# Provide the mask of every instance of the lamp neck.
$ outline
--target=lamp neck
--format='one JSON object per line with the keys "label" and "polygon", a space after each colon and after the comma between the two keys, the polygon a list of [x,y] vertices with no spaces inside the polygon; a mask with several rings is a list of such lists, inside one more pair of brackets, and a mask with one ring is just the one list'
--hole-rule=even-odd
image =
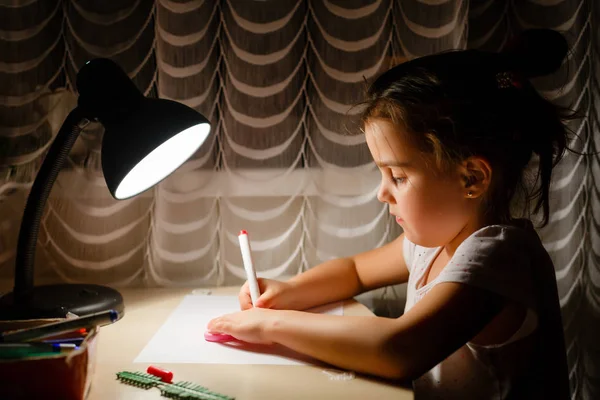
{"label": "lamp neck", "polygon": [[98,119],[108,130],[113,123],[122,120],[134,111],[144,99],[143,95],[124,71],[111,59],[99,58],[90,61],[80,68],[76,80],[76,85],[79,96],[78,101],[78,107],[86,112],[90,119]]}
{"label": "lamp neck", "polygon": [[24,303],[30,298],[34,283],[34,266],[35,254],[41,219],[44,211],[46,202],[56,179],[68,155],[81,131],[87,122],[80,108],[78,107],[69,113],[50,147],[31,188],[26,204],[20,228],[16,255],[14,289],[15,302]]}

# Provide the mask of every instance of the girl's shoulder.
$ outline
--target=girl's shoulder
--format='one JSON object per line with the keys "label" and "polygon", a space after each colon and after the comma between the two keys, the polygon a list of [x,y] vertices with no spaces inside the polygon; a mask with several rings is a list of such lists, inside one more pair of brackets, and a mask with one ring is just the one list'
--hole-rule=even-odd
{"label": "girl's shoulder", "polygon": [[441,273],[441,281],[452,281],[470,284],[492,291],[523,304],[532,306],[534,302],[532,294],[535,287],[541,283],[536,277],[540,271],[554,272],[553,264],[531,223],[519,221],[515,224],[497,225],[486,226],[475,232],[464,241],[457,249],[450,262]]}
{"label": "girl's shoulder", "polygon": [[457,249],[456,253],[462,253],[475,251],[484,254],[495,254],[501,252],[513,253],[516,255],[526,255],[521,252],[525,249],[545,251],[536,231],[535,230],[531,221],[524,219],[519,219],[506,224],[496,224],[483,227],[476,231],[461,243]]}
{"label": "girl's shoulder", "polygon": [[[488,257],[497,253],[509,253],[520,254],[524,247],[532,250],[536,248],[541,251],[545,251],[531,221],[524,219],[517,219],[510,223],[489,225],[481,228],[473,233],[458,246],[456,253],[460,254],[471,253],[476,253]],[[435,254],[439,249],[439,247],[425,247],[415,244],[405,237],[403,247],[405,259],[411,260],[418,256],[424,256]]]}

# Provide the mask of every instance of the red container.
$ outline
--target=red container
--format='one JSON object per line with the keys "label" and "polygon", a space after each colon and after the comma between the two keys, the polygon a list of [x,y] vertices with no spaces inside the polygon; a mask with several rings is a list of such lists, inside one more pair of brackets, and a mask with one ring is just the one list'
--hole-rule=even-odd
{"label": "red container", "polygon": [[[31,357],[20,359],[0,359],[0,399],[9,400],[51,399],[74,400],[84,400],[89,392],[95,367],[95,359],[98,331],[94,329],[88,332],[79,349],[42,357]],[[0,332],[45,324],[59,320],[43,320],[13,321],[0,321]]]}

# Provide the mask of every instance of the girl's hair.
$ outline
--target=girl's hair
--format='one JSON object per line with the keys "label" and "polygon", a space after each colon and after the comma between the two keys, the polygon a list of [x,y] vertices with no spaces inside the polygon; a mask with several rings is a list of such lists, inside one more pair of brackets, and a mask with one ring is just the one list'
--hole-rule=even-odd
{"label": "girl's hair", "polygon": [[[400,64],[385,72],[370,86],[362,120],[365,124],[370,118],[383,118],[402,125],[408,133],[410,141],[420,150],[434,156],[439,170],[446,170],[470,156],[481,156],[490,162],[493,170],[492,184],[485,200],[487,214],[505,222],[511,219],[511,203],[518,188],[525,189],[525,205],[527,209],[532,201],[536,201],[533,212],[543,211],[542,226],[547,224],[549,215],[549,191],[552,169],[560,160],[567,146],[568,130],[563,122],[574,115],[543,98],[527,79],[550,74],[559,68],[568,51],[568,45],[561,33],[543,29],[525,31],[501,53],[492,53],[475,50],[451,51],[423,57]],[[528,191],[524,182],[524,172],[534,153],[539,160],[534,186]]]}

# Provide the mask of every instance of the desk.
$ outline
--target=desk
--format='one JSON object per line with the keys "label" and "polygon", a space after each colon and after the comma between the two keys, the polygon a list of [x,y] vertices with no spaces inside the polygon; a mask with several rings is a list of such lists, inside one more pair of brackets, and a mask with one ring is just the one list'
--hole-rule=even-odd
{"label": "desk", "polygon": [[[190,381],[240,400],[278,399],[293,400],[344,399],[413,399],[412,391],[389,383],[357,375],[355,379],[347,381],[333,381],[317,367],[308,366],[254,365],[176,364],[159,364],[174,373],[174,381]],[[96,370],[88,400],[151,399],[163,399],[158,389],[143,390],[116,381],[116,373],[120,371],[145,371],[148,365],[133,361],[185,295],[190,293],[191,289],[122,289],[125,305],[125,316],[115,324],[102,327],[98,339]],[[349,301],[344,304],[344,315],[371,315],[370,311],[359,302]],[[239,289],[231,287],[212,289],[212,295],[236,295]]]}

